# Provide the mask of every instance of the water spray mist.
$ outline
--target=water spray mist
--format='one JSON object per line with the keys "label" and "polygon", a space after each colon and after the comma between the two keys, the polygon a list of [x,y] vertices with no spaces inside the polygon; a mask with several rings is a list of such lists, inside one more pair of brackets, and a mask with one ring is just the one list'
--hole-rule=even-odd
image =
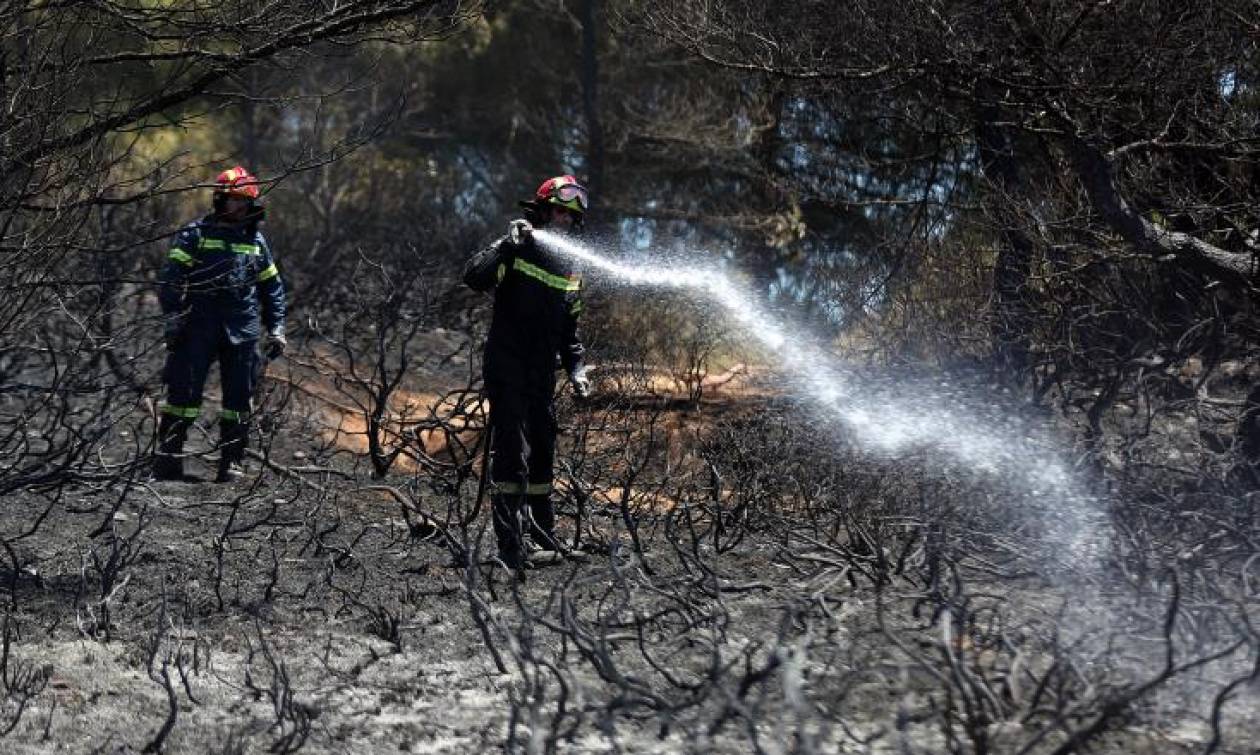
{"label": "water spray mist", "polygon": [[553,251],[581,262],[588,271],[627,285],[695,291],[715,304],[777,358],[791,393],[809,402],[825,424],[847,430],[847,436],[867,451],[893,457],[915,450],[929,450],[1002,483],[1018,497],[1039,524],[1047,555],[1073,571],[1093,571],[1107,538],[1108,527],[1101,502],[1085,492],[1048,437],[1009,417],[983,417],[947,391],[909,397],[896,386],[865,381],[805,333],[790,332],[757,304],[757,298],[717,270],[667,265],[623,264],[599,254],[571,238],[540,230],[533,232],[537,241]]}

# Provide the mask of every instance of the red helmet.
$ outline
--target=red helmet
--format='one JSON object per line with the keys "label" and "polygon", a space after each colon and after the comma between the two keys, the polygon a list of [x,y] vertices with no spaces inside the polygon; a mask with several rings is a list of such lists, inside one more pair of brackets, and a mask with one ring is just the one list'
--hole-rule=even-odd
{"label": "red helmet", "polygon": [[259,196],[259,183],[257,178],[249,173],[244,167],[238,165],[220,173],[216,180],[215,193],[231,196],[236,196],[256,200]]}
{"label": "red helmet", "polygon": [[538,208],[545,204],[554,204],[568,209],[581,215],[588,209],[588,196],[586,188],[580,184],[573,175],[563,175],[547,179],[536,190],[532,206]]}

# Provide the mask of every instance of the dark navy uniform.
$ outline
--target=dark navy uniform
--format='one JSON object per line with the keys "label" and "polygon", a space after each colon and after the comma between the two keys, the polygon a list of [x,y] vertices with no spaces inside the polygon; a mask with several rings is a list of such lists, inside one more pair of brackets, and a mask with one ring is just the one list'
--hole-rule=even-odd
{"label": "dark navy uniform", "polygon": [[223,394],[220,422],[225,457],[243,457],[251,399],[258,370],[257,343],[264,331],[282,335],[286,303],[284,286],[267,241],[254,222],[224,223],[212,215],[184,227],[176,237],[160,276],[160,302],[174,336],[168,338],[168,353],[164,375],[168,397],[162,409],[164,429],[159,432],[168,458],[181,452],[188,425],[200,414],[204,384],[211,364],[218,360]]}

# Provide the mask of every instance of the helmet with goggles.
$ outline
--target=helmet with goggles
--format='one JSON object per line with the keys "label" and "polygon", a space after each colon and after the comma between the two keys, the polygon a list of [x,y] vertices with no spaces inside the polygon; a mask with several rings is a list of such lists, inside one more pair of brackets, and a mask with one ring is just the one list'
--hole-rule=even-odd
{"label": "helmet with goggles", "polygon": [[539,186],[531,200],[525,200],[518,203],[526,210],[531,222],[545,219],[541,210],[548,206],[559,207],[574,213],[579,221],[583,218],[588,207],[588,194],[586,189],[573,175],[563,175],[547,179]]}

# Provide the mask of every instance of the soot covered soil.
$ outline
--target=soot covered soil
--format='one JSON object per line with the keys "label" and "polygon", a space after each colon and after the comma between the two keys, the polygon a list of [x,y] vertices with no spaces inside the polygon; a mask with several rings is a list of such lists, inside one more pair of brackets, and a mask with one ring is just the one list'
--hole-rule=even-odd
{"label": "soot covered soil", "polygon": [[[444,492],[420,468],[373,481],[347,459],[281,431],[245,480],[229,484],[118,482],[9,497],[0,506],[8,552],[4,727],[6,752],[464,752],[503,749],[526,752],[1053,752],[1148,753],[1255,751],[1260,693],[1248,678],[1255,655],[1236,621],[1255,612],[1236,592],[1208,611],[1206,583],[1136,581],[1120,545],[1091,582],[1054,578],[1038,570],[1037,533],[1015,519],[1004,521],[1003,493],[958,471],[926,475],[907,462],[871,461],[844,450],[822,462],[802,455],[818,442],[773,406],[751,401],[709,405],[702,420],[626,404],[602,407],[581,427],[567,422],[565,448],[584,441],[584,455],[567,456],[560,531],[581,546],[582,558],[530,571],[522,583],[479,553],[461,565],[449,543],[490,549],[484,508],[475,519],[476,479]],[[684,444],[713,464],[707,471],[673,441],[696,431]],[[1245,567],[1225,557],[1211,567],[1227,578]],[[210,458],[190,468],[208,478]],[[738,449],[724,439],[757,437]],[[1171,648],[1174,672],[1160,679]],[[658,453],[630,453],[656,442]]]}

